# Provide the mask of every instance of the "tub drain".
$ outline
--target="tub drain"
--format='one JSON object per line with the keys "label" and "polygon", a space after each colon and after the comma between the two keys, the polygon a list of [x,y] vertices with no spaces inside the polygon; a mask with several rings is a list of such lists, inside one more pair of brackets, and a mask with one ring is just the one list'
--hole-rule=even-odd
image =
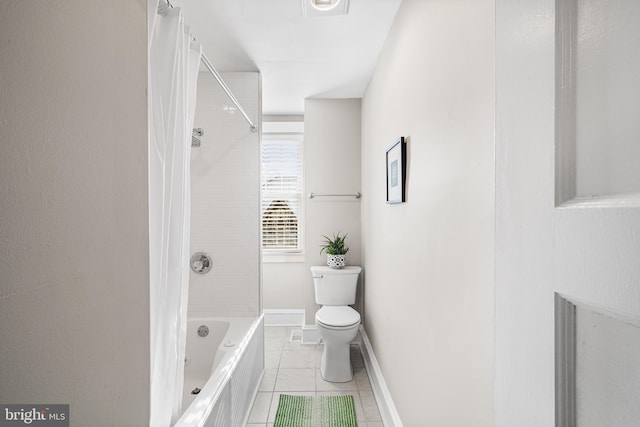
{"label": "tub drain", "polygon": [[195,388],[191,391],[192,396],[193,395],[196,395],[200,393],[201,389],[197,387]]}

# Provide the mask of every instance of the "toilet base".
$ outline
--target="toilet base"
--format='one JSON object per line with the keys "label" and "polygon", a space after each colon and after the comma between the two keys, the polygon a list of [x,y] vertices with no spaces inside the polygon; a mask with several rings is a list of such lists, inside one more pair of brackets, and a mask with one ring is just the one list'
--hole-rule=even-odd
{"label": "toilet base", "polygon": [[329,382],[350,382],[353,378],[352,368],[350,358],[350,348],[349,343],[345,344],[332,345],[325,342],[320,367],[320,372],[323,379]]}

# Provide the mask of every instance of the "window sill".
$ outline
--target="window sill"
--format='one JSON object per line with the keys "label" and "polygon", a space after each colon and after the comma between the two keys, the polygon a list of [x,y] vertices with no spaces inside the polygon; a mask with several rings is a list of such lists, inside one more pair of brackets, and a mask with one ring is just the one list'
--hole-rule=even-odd
{"label": "window sill", "polygon": [[305,263],[305,255],[300,253],[289,253],[291,254],[283,253],[263,253],[262,258],[263,263]]}

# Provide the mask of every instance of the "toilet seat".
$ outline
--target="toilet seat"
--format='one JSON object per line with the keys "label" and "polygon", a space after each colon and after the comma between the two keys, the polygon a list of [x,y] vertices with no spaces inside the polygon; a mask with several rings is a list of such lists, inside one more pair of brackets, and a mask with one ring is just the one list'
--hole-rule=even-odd
{"label": "toilet seat", "polygon": [[318,324],[329,329],[348,329],[358,325],[361,319],[359,312],[348,306],[324,306],[316,312],[315,320]]}

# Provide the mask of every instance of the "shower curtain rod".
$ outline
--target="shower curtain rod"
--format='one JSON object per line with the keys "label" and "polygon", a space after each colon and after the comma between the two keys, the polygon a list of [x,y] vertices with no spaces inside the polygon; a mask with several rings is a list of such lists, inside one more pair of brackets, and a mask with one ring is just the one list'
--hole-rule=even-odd
{"label": "shower curtain rod", "polygon": [[213,66],[207,57],[203,52],[201,56],[201,61],[217,81],[228,97],[234,103],[238,110],[243,116],[250,126],[251,132],[257,132],[258,128],[251,120],[246,112],[240,104],[224,81],[221,77],[218,72]]}
{"label": "shower curtain rod", "polygon": [[[258,128],[250,118],[224,81],[218,72],[213,66],[203,51],[202,50],[201,61],[202,63],[217,81],[228,97],[235,105],[250,126],[251,132],[257,132]],[[158,7],[158,13],[163,15],[167,13],[167,8],[172,8],[174,7],[169,0],[165,2],[161,1]],[[195,41],[196,39],[191,36]]]}

